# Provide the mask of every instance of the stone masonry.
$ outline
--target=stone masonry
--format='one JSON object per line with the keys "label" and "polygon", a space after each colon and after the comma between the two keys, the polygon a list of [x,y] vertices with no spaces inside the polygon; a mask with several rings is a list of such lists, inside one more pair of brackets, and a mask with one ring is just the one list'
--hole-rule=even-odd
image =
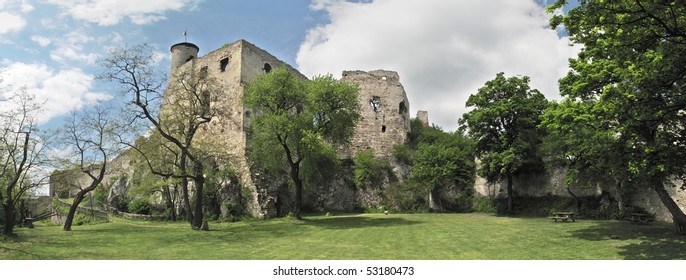
{"label": "stone masonry", "polygon": [[368,72],[360,71],[344,71],[340,80],[359,84],[360,88],[358,98],[361,108],[361,119],[356,129],[350,145],[344,148],[344,153],[350,157],[354,156],[357,151],[370,148],[374,150],[376,156],[385,157],[392,153],[394,145],[406,143],[410,129],[409,101],[397,73],[392,71],[377,70]]}
{"label": "stone masonry", "polygon": [[[219,149],[232,162],[229,162],[237,172],[243,186],[249,190],[251,197],[247,197],[247,212],[256,217],[272,217],[280,212],[277,205],[284,200],[283,187],[287,182],[279,180],[271,180],[253,169],[247,156],[250,148],[249,130],[251,111],[243,106],[242,99],[249,83],[255,78],[279,67],[285,67],[305,79],[306,77],[290,66],[263,50],[244,40],[239,40],[200,57],[197,56],[199,49],[196,45],[186,42],[177,44],[171,47],[172,59],[170,84],[175,82],[174,72],[189,70],[202,72],[216,79],[223,86],[223,91],[212,106],[219,106],[222,115],[214,118],[207,128],[200,132],[199,137],[204,140],[211,139]],[[405,91],[400,83],[398,74],[391,71],[377,70],[372,72],[354,71],[344,71],[342,80],[359,84],[360,90],[358,99],[362,108],[362,119],[357,126],[351,145],[342,149],[342,157],[353,156],[357,150],[371,148],[380,156],[389,156],[394,145],[404,143],[410,130],[409,104]]]}

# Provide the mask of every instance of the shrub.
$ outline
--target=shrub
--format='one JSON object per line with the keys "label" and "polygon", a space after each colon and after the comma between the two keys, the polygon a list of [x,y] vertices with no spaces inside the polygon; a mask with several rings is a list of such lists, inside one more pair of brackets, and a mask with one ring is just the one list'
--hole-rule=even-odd
{"label": "shrub", "polygon": [[497,208],[494,202],[491,198],[484,196],[476,195],[471,197],[472,209],[475,212],[479,213],[483,213],[496,214],[497,212]]}
{"label": "shrub", "polygon": [[410,183],[392,183],[384,191],[384,201],[391,206],[390,208],[404,212],[428,212],[426,196],[423,191],[417,190],[417,185]]}
{"label": "shrub", "polygon": [[413,153],[409,146],[400,144],[402,145],[394,145],[393,148],[393,155],[396,160],[400,163],[408,165],[412,165],[413,161]]}
{"label": "shrub", "polygon": [[382,183],[384,178],[391,170],[390,163],[384,159],[379,159],[374,156],[374,149],[365,149],[356,153],[353,160],[355,165],[354,174],[355,183],[359,186],[368,185],[378,185]]}
{"label": "shrub", "polygon": [[148,200],[144,198],[140,197],[136,197],[131,200],[128,205],[128,210],[129,208],[130,213],[137,214],[142,214],[149,215],[151,212],[151,206]]}

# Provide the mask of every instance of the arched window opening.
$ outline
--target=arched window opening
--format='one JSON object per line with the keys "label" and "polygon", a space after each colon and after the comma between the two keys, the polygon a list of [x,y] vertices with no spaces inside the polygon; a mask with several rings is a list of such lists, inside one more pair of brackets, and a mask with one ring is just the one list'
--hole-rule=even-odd
{"label": "arched window opening", "polygon": [[223,72],[225,71],[228,65],[229,61],[229,59],[227,58],[223,58],[225,59],[220,60],[220,71]]}
{"label": "arched window opening", "polygon": [[403,101],[399,103],[399,109],[398,113],[402,115],[403,114],[407,113],[408,110],[406,106],[404,101]]}

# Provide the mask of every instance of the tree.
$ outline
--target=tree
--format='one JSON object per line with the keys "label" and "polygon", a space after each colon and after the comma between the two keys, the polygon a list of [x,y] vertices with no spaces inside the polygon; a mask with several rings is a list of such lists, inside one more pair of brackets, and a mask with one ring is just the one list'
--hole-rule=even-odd
{"label": "tree", "polygon": [[331,145],[346,144],[353,135],[355,125],[359,119],[359,105],[357,101],[357,85],[336,81],[331,75],[315,77],[312,81],[304,80],[284,68],[279,68],[252,81],[248,88],[244,101],[246,106],[255,109],[256,113],[252,123],[253,153],[259,146],[263,152],[274,154],[281,153],[283,157],[270,157],[275,162],[285,162],[289,170],[289,175],[295,187],[295,206],[293,213],[297,218],[301,218],[303,182],[301,175],[301,167],[303,162],[322,150],[332,150]]}
{"label": "tree", "polygon": [[572,186],[593,185],[597,183],[614,186],[620,211],[624,210],[627,197],[622,194],[629,191],[629,186],[640,180],[628,172],[629,159],[628,158],[627,139],[621,137],[618,131],[614,129],[614,122],[597,117],[604,114],[602,107],[597,107],[595,102],[581,101],[573,101],[567,98],[558,103],[552,102],[542,117],[541,127],[547,131],[543,146],[544,153],[552,164],[567,167],[564,179],[568,193],[577,201],[577,211],[581,206],[581,202],[571,189]]}
{"label": "tree", "polygon": [[62,137],[62,142],[65,146],[65,150],[74,151],[67,159],[67,166],[72,166],[80,173],[87,177],[86,184],[71,184],[79,189],[70,207],[63,227],[64,231],[71,231],[74,218],[78,207],[87,194],[95,190],[101,183],[105,175],[109,159],[121,150],[119,139],[119,126],[111,114],[112,109],[105,106],[97,106],[93,109],[80,112],[72,112],[64,127],[58,134]]}
{"label": "tree", "polygon": [[[683,67],[686,62],[686,6],[683,1],[580,1],[579,6],[569,11],[567,15],[557,15],[550,20],[553,29],[562,24],[565,26],[573,43],[582,44],[583,48],[577,58],[570,60],[571,71],[560,82],[560,93],[573,101],[593,102],[597,108],[603,108],[602,113],[595,116],[612,124],[617,137],[625,139],[628,161],[626,169],[633,177],[645,179],[646,183],[642,185],[655,191],[672,216],[679,234],[686,234],[686,216],[666,190],[666,186],[674,186],[673,179],[686,177],[686,117],[686,97],[684,89],[686,85],[686,72]],[[565,6],[566,2],[561,0],[550,6],[549,12]]]}
{"label": "tree", "polygon": [[476,166],[474,159],[474,146],[472,141],[459,132],[446,133],[437,127],[424,128],[424,132],[420,138],[425,140],[420,143],[414,158],[414,163],[410,172],[412,181],[419,185],[423,186],[422,191],[427,194],[430,208],[443,208],[439,205],[432,205],[438,196],[438,192],[449,187],[466,186],[473,186],[475,181]]}
{"label": "tree", "polygon": [[[164,139],[165,150],[175,154],[175,170],[154,170],[154,164],[148,164],[152,172],[157,175],[181,180],[182,193],[187,217],[193,229],[201,229],[204,221],[203,212],[204,183],[206,152],[197,136],[201,128],[205,127],[222,111],[215,102],[222,91],[221,85],[210,76],[204,75],[202,69],[195,69],[194,65],[177,71],[165,93],[163,89],[164,80],[160,75],[155,73],[153,55],[149,46],[141,45],[136,47],[113,50],[103,62],[105,72],[100,77],[120,84],[121,91],[133,98],[130,104],[133,110],[134,121],[142,120],[150,130],[155,131]],[[190,201],[189,181],[193,182],[194,192],[193,207]],[[151,157],[145,157],[148,162],[155,161]],[[134,144],[129,145],[135,149]]]}
{"label": "tree", "polygon": [[503,177],[507,180],[508,212],[512,212],[514,195],[513,190],[513,175],[529,165],[540,161],[537,151],[541,136],[541,132],[537,127],[539,123],[539,117],[544,111],[547,105],[547,100],[537,89],[530,89],[528,77],[514,77],[506,78],[503,73],[498,73],[495,79],[487,82],[477,93],[470,96],[466,103],[466,107],[475,107],[469,112],[464,114],[460,122],[463,129],[467,129],[469,134],[476,142],[476,152],[482,163],[480,173],[490,182],[497,182]]}
{"label": "tree", "polygon": [[134,143],[131,152],[131,163],[134,167],[134,172],[132,176],[133,184],[130,194],[137,194],[148,195],[159,191],[163,198],[168,211],[169,218],[173,221],[177,221],[177,206],[179,195],[179,188],[180,180],[169,176],[161,176],[156,174],[173,174],[178,167],[178,160],[180,155],[174,147],[169,145],[161,135],[154,130],[150,135],[139,137]]}
{"label": "tree", "polygon": [[5,216],[3,231],[4,235],[12,235],[14,227],[17,221],[16,210],[23,197],[32,189],[41,184],[47,176],[42,177],[38,174],[32,174],[41,166],[47,164],[44,155],[47,145],[47,137],[41,135],[38,126],[38,117],[42,108],[42,104],[38,103],[31,94],[27,93],[26,89],[22,89],[7,100],[8,104],[0,114],[1,122],[0,135],[0,182],[4,187],[0,194],[0,200],[2,204]]}

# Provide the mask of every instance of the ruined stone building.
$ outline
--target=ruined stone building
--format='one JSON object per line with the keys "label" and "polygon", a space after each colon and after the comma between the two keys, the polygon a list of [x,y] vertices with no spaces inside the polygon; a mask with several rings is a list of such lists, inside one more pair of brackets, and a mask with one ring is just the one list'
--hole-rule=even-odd
{"label": "ruined stone building", "polygon": [[[288,176],[276,176],[265,174],[253,166],[248,157],[251,147],[250,130],[251,110],[243,105],[242,99],[251,81],[257,77],[283,66],[303,79],[308,79],[295,69],[267,52],[244,40],[239,40],[199,57],[199,46],[186,42],[176,44],[171,47],[171,66],[170,87],[179,81],[175,74],[187,71],[209,76],[220,83],[222,88],[210,105],[220,109],[222,113],[216,117],[197,136],[204,140],[210,140],[237,173],[239,189],[222,188],[220,196],[226,205],[240,204],[243,212],[251,216],[268,218],[283,215],[292,209],[293,196],[288,186]],[[397,72],[383,70],[369,71],[344,71],[340,80],[359,84],[358,102],[360,106],[361,118],[349,145],[338,148],[340,158],[351,158],[360,150],[373,149],[377,157],[391,158],[394,146],[406,143],[410,129],[410,104]],[[366,207],[373,208],[381,205],[380,190],[359,188],[351,186],[352,170],[346,170],[350,173],[337,175],[332,182],[314,191],[305,191],[305,202],[319,210],[351,211]],[[563,182],[564,170],[556,169],[543,175],[515,178],[518,196],[568,196],[568,190]],[[103,181],[110,193],[109,198],[124,196],[131,185],[132,168],[126,152],[108,164],[107,176]],[[658,219],[671,220],[669,214],[654,193],[640,192],[631,200],[655,214]],[[474,189],[477,194],[494,197],[504,196],[504,184],[489,184],[482,178],[477,178]],[[602,189],[597,186],[582,187],[574,185],[574,191],[580,195],[599,195]],[[686,190],[674,188],[669,190],[683,209]],[[418,111],[417,117],[425,127],[429,126],[428,111]],[[401,178],[409,173],[408,168],[397,165],[392,171]],[[65,191],[51,184],[51,196],[57,191]],[[223,205],[221,211],[224,216],[230,211]]]}
{"label": "ruined stone building", "polygon": [[[249,130],[251,111],[243,105],[242,99],[250,82],[257,77],[279,67],[284,67],[306,80],[306,77],[290,66],[267,52],[244,40],[238,40],[198,58],[199,47],[187,42],[175,44],[171,48],[171,69],[170,86],[175,82],[175,73],[190,70],[214,78],[222,85],[223,91],[211,106],[220,106],[223,114],[213,119],[208,128],[202,131],[200,137],[212,139],[231,160],[231,164],[240,177],[240,184],[249,191],[251,197],[247,197],[247,211],[252,215],[258,217],[272,217],[283,211],[278,208],[289,208],[281,202],[287,200],[283,190],[285,182],[266,177],[253,169],[247,156],[250,148]],[[394,145],[405,143],[410,131],[409,101],[397,73],[392,71],[378,70],[369,72],[359,71],[344,71],[341,80],[359,84],[360,89],[358,97],[362,118],[348,147],[341,147],[341,157],[352,157],[360,149],[373,149],[378,157],[389,156]]]}

